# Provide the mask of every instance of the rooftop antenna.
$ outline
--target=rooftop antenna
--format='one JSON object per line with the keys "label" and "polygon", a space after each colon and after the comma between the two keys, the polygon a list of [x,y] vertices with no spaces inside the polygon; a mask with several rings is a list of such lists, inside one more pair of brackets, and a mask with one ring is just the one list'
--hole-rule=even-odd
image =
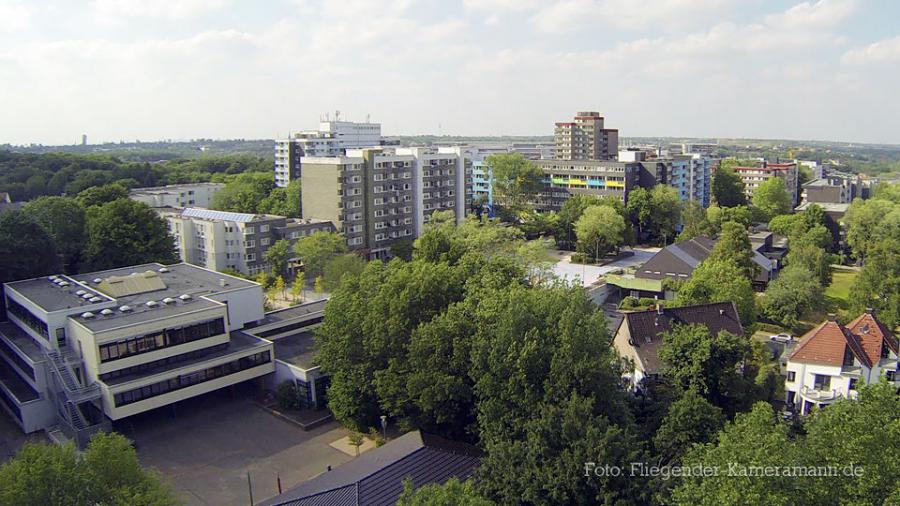
{"label": "rooftop antenna", "polygon": [[366,123],[369,123],[370,121],[370,114],[367,113],[366,116]]}
{"label": "rooftop antenna", "polygon": [[335,122],[339,121],[340,119],[340,112],[339,110],[335,110]]}

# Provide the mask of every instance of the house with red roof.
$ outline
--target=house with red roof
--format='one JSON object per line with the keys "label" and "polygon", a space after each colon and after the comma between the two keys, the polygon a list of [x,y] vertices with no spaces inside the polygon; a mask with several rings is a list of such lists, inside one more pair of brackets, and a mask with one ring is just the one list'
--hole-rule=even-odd
{"label": "house with red roof", "polygon": [[855,399],[859,386],[880,381],[889,381],[900,388],[900,376],[897,372],[898,366],[898,339],[887,327],[880,322],[872,311],[867,311],[844,326],[832,315],[824,322],[803,336],[787,358],[785,390],[787,403],[805,415],[816,407],[822,408],[840,399]]}

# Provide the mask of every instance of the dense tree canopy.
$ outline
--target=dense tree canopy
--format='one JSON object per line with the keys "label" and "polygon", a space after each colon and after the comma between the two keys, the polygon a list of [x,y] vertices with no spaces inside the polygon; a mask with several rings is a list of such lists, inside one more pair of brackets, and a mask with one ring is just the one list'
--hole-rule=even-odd
{"label": "dense tree canopy", "polygon": [[93,437],[84,453],[77,452],[73,445],[40,444],[26,443],[14,457],[0,467],[0,503],[11,506],[43,505],[48,506],[92,506],[99,505],[122,506],[161,506],[174,505],[178,503],[168,486],[156,474],[146,471],[140,467],[134,450],[126,439],[118,434],[99,433]]}
{"label": "dense tree canopy", "polygon": [[796,328],[801,318],[824,306],[824,289],[818,278],[799,262],[790,265],[781,271],[778,277],[768,284],[762,306],[764,315],[769,319],[789,328]]}
{"label": "dense tree canopy", "polygon": [[99,186],[91,186],[77,193],[76,200],[85,208],[102,205],[116,200],[128,197],[128,188],[121,184],[117,183],[113,183]]}
{"label": "dense tree canopy", "polygon": [[752,280],[757,272],[758,266],[753,260],[753,252],[747,230],[743,225],[735,222],[727,222],[722,224],[722,228],[715,245],[707,260],[714,262],[718,261],[731,263],[737,267],[747,279]]}
{"label": "dense tree canopy", "polygon": [[784,179],[777,177],[772,177],[755,188],[753,192],[753,196],[752,200],[753,206],[761,211],[767,220],[779,215],[790,213],[792,209],[792,197],[787,188]]}
{"label": "dense tree canopy", "polygon": [[721,162],[713,177],[712,186],[712,191],[713,197],[717,205],[723,207],[734,207],[747,205],[746,197],[744,192],[745,186],[743,182],[734,171],[732,167],[737,164],[735,160],[731,159],[726,159]]}
{"label": "dense tree canopy", "polygon": [[87,214],[87,240],[84,253],[84,262],[86,267],[92,270],[100,270],[152,262],[173,263],[178,260],[173,237],[169,234],[168,223],[151,208],[145,204],[128,199],[122,199],[89,208]]}
{"label": "dense tree canopy", "polygon": [[472,480],[460,482],[455,476],[442,485],[430,484],[414,489],[411,480],[405,480],[404,485],[404,491],[397,501],[397,506],[456,506],[460,505],[473,506],[492,506],[496,504],[482,496],[475,488]]}
{"label": "dense tree canopy", "polygon": [[0,215],[0,274],[0,283],[29,278],[56,273],[59,268],[59,259],[57,255],[55,244],[50,236],[40,224],[28,214],[23,211],[10,211]]}
{"label": "dense tree canopy", "polygon": [[625,221],[613,208],[601,205],[596,205],[587,208],[575,224],[576,236],[578,240],[578,251],[590,257],[597,259],[615,250],[623,244],[626,226]]}
{"label": "dense tree canopy", "polygon": [[24,207],[23,211],[33,217],[51,237],[60,255],[67,272],[76,273],[85,242],[86,232],[86,217],[84,209],[78,200],[64,197],[41,197],[30,202]]}
{"label": "dense tree canopy", "polygon": [[302,263],[307,279],[315,279],[322,275],[326,264],[334,257],[347,252],[347,247],[344,237],[339,233],[318,231],[297,241],[293,248]]}
{"label": "dense tree canopy", "polygon": [[542,188],[543,173],[538,166],[517,153],[508,154],[494,154],[487,157],[484,162],[492,168],[494,201],[503,213],[508,214],[510,218],[516,216],[527,208],[528,203]]}
{"label": "dense tree canopy", "polygon": [[712,261],[708,259],[699,265],[678,292],[677,301],[684,305],[728,301],[734,301],[742,323],[746,327],[756,322],[756,298],[751,283],[738,266],[731,262],[723,261]]}
{"label": "dense tree canopy", "polygon": [[681,219],[681,203],[676,189],[667,185],[656,185],[652,189],[636,188],[629,193],[626,209],[632,223],[638,230],[639,234],[644,236],[651,241],[661,244],[666,244],[674,238],[674,232]]}
{"label": "dense tree canopy", "polygon": [[875,242],[867,248],[867,258],[865,263],[851,288],[850,295],[851,308],[853,312],[858,314],[867,308],[872,308],[878,311],[879,319],[890,328],[900,325],[900,252],[900,240],[888,238]]}
{"label": "dense tree canopy", "polygon": [[[283,204],[278,202],[278,198],[268,199],[275,188],[274,178],[272,174],[262,173],[244,173],[227,177],[224,188],[216,192],[211,205],[212,209],[253,214],[267,212],[270,206],[278,207]],[[262,202],[266,203],[267,209],[260,209]]]}
{"label": "dense tree canopy", "polygon": [[876,199],[862,200],[857,198],[851,204],[842,221],[847,228],[846,236],[848,244],[858,259],[864,260],[868,253],[869,248],[873,246],[877,241],[885,238],[881,227],[883,220],[893,212],[900,204],[896,204],[888,200]]}

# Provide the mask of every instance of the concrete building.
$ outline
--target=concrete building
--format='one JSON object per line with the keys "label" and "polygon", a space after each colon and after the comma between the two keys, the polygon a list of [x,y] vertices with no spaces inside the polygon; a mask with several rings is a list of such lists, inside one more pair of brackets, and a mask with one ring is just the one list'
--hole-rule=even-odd
{"label": "concrete building", "polygon": [[796,206],[799,202],[800,193],[798,168],[796,163],[770,163],[763,160],[759,166],[749,167],[734,167],[735,172],[745,184],[745,193],[748,199],[752,201],[753,191],[763,183],[774,177],[778,177],[783,179],[788,192],[791,198],[792,207]]}
{"label": "concrete building", "polygon": [[347,151],[346,155],[334,157],[303,157],[302,208],[305,217],[332,221],[345,238],[350,249],[361,251],[369,258],[384,258],[388,256],[391,244],[399,240],[412,240],[419,236],[431,215],[438,211],[453,211],[458,221],[465,216],[467,191],[466,172],[468,170],[464,148],[372,148]]}
{"label": "concrete building", "polygon": [[300,178],[302,157],[332,157],[344,155],[347,149],[379,146],[381,142],[381,125],[377,123],[360,123],[344,121],[330,121],[326,119],[320,122],[318,130],[298,132],[293,134],[288,138],[275,141],[274,164],[276,186],[285,187],[292,180]]}
{"label": "concrete building", "polygon": [[590,111],[578,112],[572,122],[556,122],[554,131],[556,158],[560,160],[615,160],[618,150],[618,130],[604,128],[604,119],[598,112]]}
{"label": "concrete building", "polygon": [[859,385],[887,381],[900,388],[900,376],[898,372],[898,341],[891,331],[880,322],[872,312],[866,312],[846,325],[841,325],[833,315],[826,321],[808,333],[797,343],[787,359],[785,387],[787,404],[806,416],[815,408],[822,408],[840,399],[856,399]]}
{"label": "concrete building", "polygon": [[201,207],[206,208],[211,206],[214,197],[217,192],[226,186],[221,183],[195,183],[191,184],[170,185],[157,187],[137,188],[130,190],[129,198],[146,204],[151,207]]}
{"label": "concrete building", "polygon": [[631,190],[636,187],[650,188],[657,184],[664,184],[667,179],[667,164],[662,161],[651,161],[631,162],[588,160],[540,160],[535,162],[545,175],[545,190],[540,193],[534,207],[540,211],[558,211],[569,197],[576,194],[583,194],[599,196],[613,196],[625,202]]}
{"label": "concrete building", "polygon": [[491,168],[483,159],[472,161],[472,171],[471,178],[473,201],[482,207],[486,205],[488,210],[493,210],[493,193],[492,172]]}
{"label": "concrete building", "polygon": [[692,154],[694,155],[675,156],[668,161],[667,183],[678,190],[680,199],[685,202],[690,201],[698,202],[703,208],[710,206],[711,192],[712,159],[708,156],[701,154]]}
{"label": "concrete building", "polygon": [[[282,216],[228,212],[194,208],[157,208],[158,213],[167,221],[181,259],[186,262],[217,271],[229,269],[253,276],[263,271],[268,271],[272,268],[265,260],[265,252],[278,240],[287,240],[292,243],[317,231],[332,232],[336,229],[331,221],[312,219],[290,219]],[[298,259],[289,259],[293,265]]]}
{"label": "concrete building", "polygon": [[109,429],[111,422],[274,372],[272,343],[243,333],[241,327],[263,318],[262,288],[258,284],[184,263],[167,266],[155,263],[71,276],[59,275],[5,283],[5,297],[9,321],[0,323],[0,397],[2,409],[6,410],[25,433],[45,429],[53,437],[74,439],[82,448],[94,432]]}

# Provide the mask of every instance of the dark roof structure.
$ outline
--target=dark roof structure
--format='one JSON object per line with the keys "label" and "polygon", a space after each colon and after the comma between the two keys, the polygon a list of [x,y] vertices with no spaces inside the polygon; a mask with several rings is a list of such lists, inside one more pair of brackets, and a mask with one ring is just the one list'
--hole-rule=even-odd
{"label": "dark roof structure", "polygon": [[338,467],[309,480],[282,494],[261,503],[261,506],[393,506],[402,492],[404,480],[411,479],[414,487],[435,483],[440,484],[454,477],[464,480],[471,476],[480,462],[480,452],[473,445],[452,441],[417,431],[412,431],[378,448],[373,449]]}
{"label": "dark roof structure", "polygon": [[627,326],[631,339],[630,344],[641,361],[647,374],[655,374],[662,368],[658,355],[658,350],[663,341],[662,335],[670,331],[677,325],[701,324],[707,327],[712,335],[718,335],[722,330],[739,336],[744,332],[734,302],[720,302],[690,306],[667,308],[660,307],[652,310],[626,313],[622,324]]}
{"label": "dark roof structure", "polygon": [[[635,278],[662,280],[668,278],[685,280],[690,276],[700,263],[708,258],[716,244],[716,240],[705,236],[699,236],[694,238],[674,243],[662,249],[636,270]],[[777,263],[768,258],[759,252],[757,247],[752,250],[752,260],[759,268],[759,272],[753,281],[765,283],[772,278],[771,274],[777,267]]]}

